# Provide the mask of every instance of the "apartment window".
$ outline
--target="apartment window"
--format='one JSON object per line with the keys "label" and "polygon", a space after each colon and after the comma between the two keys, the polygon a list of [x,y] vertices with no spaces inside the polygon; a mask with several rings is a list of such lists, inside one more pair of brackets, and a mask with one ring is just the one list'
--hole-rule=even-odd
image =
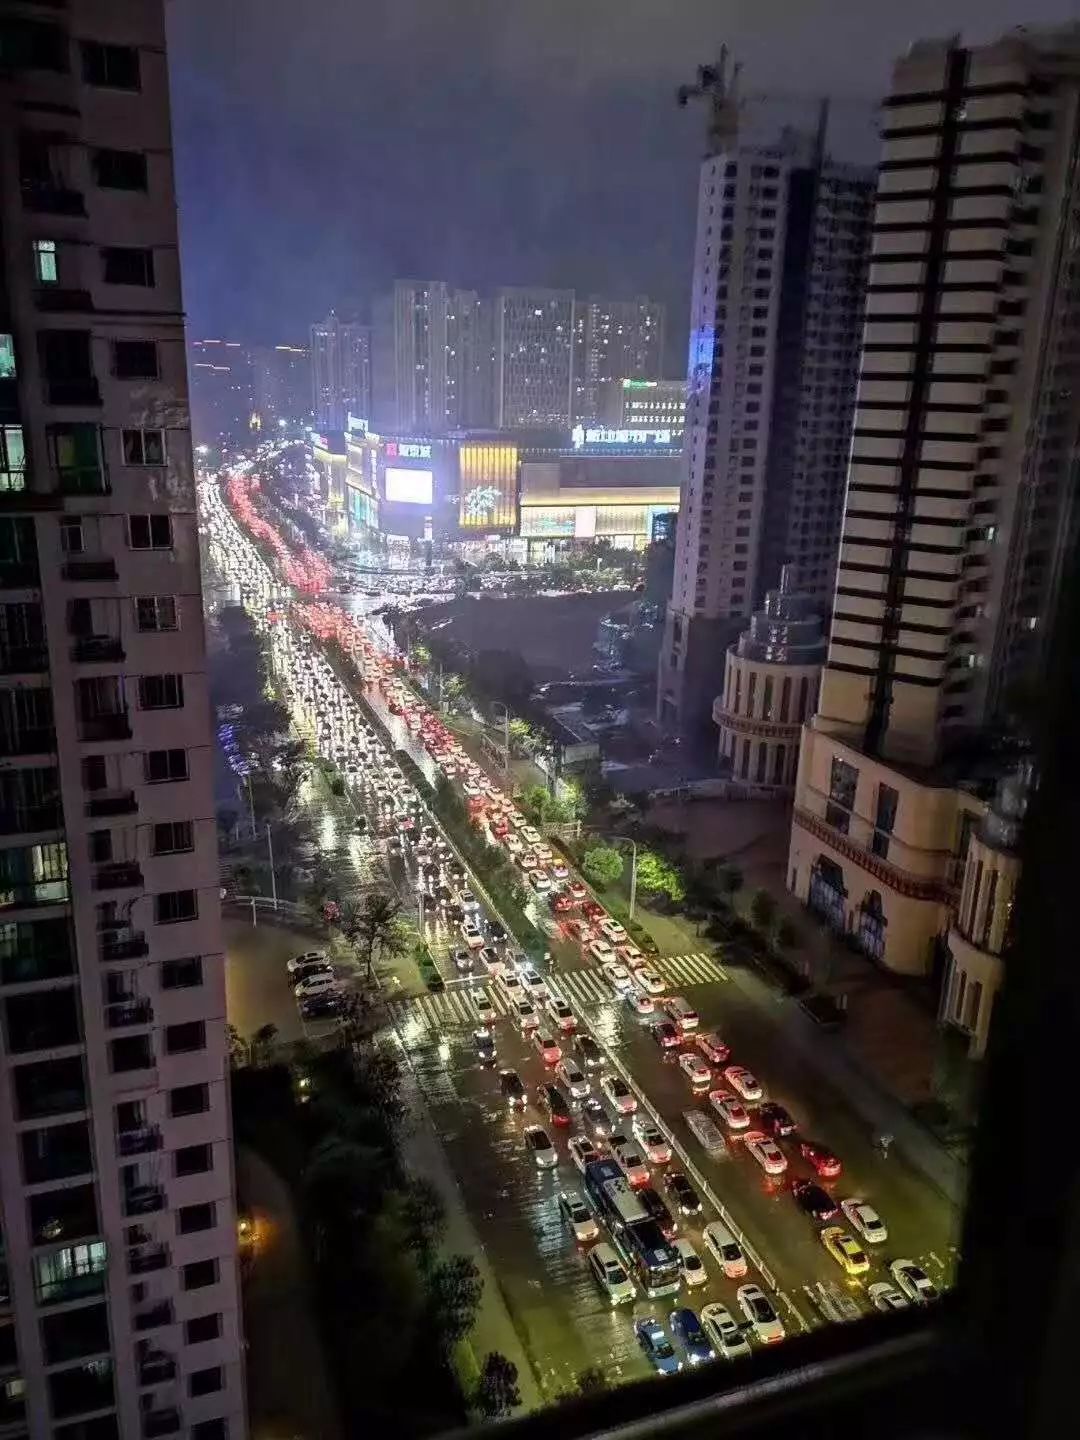
{"label": "apartment window", "polygon": [[33,1244],[54,1243],[61,1240],[72,1242],[97,1235],[100,1229],[94,1184],[67,1186],[34,1194],[28,1200],[28,1221]]}
{"label": "apartment window", "polygon": [[140,191],[146,191],[148,187],[148,172],[146,156],[142,152],[112,149],[97,149],[92,154],[92,166],[95,179],[98,187]]}
{"label": "apartment window", "polygon": [[779,718],[782,724],[788,721],[791,694],[791,677],[785,677],[782,682],[780,712]]}
{"label": "apartment window", "polygon": [[189,775],[187,750],[180,748],[148,751],[144,757],[144,774],[147,784],[187,781]]}
{"label": "apartment window", "polygon": [[199,987],[203,982],[202,957],[196,956],[162,962],[160,976],[161,989],[166,989]]}
{"label": "apartment window", "polygon": [[59,522],[60,543],[61,551],[67,555],[78,555],[84,553],[85,542],[83,525],[80,518],[67,516],[62,518]]}
{"label": "apartment window", "polygon": [[111,1348],[107,1307],[103,1302],[47,1316],[41,1321],[41,1332],[47,1364],[54,1365],[89,1355],[107,1353]]}
{"label": "apartment window", "polygon": [[158,355],[156,342],[147,340],[112,341],[112,374],[118,378],[127,379],[155,379],[159,377]]}
{"label": "apartment window", "polygon": [[152,1068],[154,1063],[154,1055],[149,1035],[141,1034],[112,1040],[109,1045],[111,1073],[117,1074]]}
{"label": "apartment window", "polygon": [[194,851],[192,821],[175,821],[154,824],[152,835],[152,854],[156,856],[189,852]]}
{"label": "apartment window", "polygon": [[875,814],[875,828],[871,844],[872,851],[883,859],[888,857],[890,837],[894,828],[899,796],[895,788],[885,784],[878,784]]}
{"label": "apartment window", "polygon": [[78,1044],[80,1040],[80,1013],[73,987],[65,986],[9,997],[5,1005],[5,1030],[7,1052],[15,1054],[55,1049],[65,1046]]}
{"label": "apartment window", "polygon": [[54,240],[41,239],[33,241],[34,272],[36,281],[40,284],[56,284],[58,280],[57,245]]}
{"label": "apartment window", "polygon": [[215,1284],[218,1278],[218,1265],[216,1259],[210,1259],[184,1265],[181,1269],[182,1286],[185,1291],[189,1291]]}
{"label": "apartment window", "polygon": [[223,1388],[222,1368],[218,1366],[206,1368],[191,1372],[188,1379],[189,1396],[195,1397],[219,1391]]}
{"label": "apartment window", "polygon": [[191,889],[160,893],[155,896],[155,923],[160,924],[178,923],[196,919],[198,914],[197,892]]}
{"label": "apartment window", "polygon": [[171,549],[173,544],[172,521],[169,515],[140,515],[128,516],[129,542],[131,549]]}
{"label": "apartment window", "polygon": [[51,1182],[89,1173],[94,1169],[87,1121],[79,1121],[22,1132],[21,1141],[24,1181],[28,1186]]}
{"label": "apartment window", "polygon": [[228,1425],[226,1419],[220,1417],[197,1422],[190,1429],[191,1440],[228,1440]]}
{"label": "apartment window", "polygon": [[103,281],[109,284],[144,287],[151,287],[155,284],[153,250],[145,247],[103,247],[101,251]]}
{"label": "apartment window", "polygon": [[179,1118],[207,1112],[210,1108],[209,1087],[206,1083],[201,1083],[172,1088],[168,1093],[169,1099],[169,1114],[171,1118]]}
{"label": "apartment window", "polygon": [[122,430],[122,445],[125,465],[146,466],[163,466],[166,460],[165,433],[163,429],[148,429],[126,428]]}
{"label": "apartment window", "polygon": [[102,790],[107,788],[108,781],[106,761],[104,756],[97,755],[85,757],[82,762],[82,781],[84,790],[92,792]]}
{"label": "apartment window", "polygon": [[197,1144],[179,1148],[173,1152],[173,1168],[175,1177],[184,1177],[209,1172],[213,1167],[212,1147],[208,1144]]}
{"label": "apartment window", "polygon": [[17,1066],[13,1069],[17,1119],[21,1121],[50,1118],[57,1115],[84,1110],[86,1106],[86,1092],[82,1058],[78,1055],[65,1058],[33,1062]]}
{"label": "apartment window", "polygon": [[844,833],[848,833],[851,814],[854,807],[858,778],[858,770],[838,756],[833,756],[830,779],[830,798],[826,808],[826,821]]}
{"label": "apartment window", "polygon": [[102,43],[94,41],[82,41],[81,45],[83,81],[88,85],[127,90],[140,90],[140,59],[137,47]]}
{"label": "apartment window", "polygon": [[184,703],[183,676],[175,674],[141,676],[139,680],[139,703],[141,709],[150,710],[182,708]]}
{"label": "apartment window", "polygon": [[135,597],[135,606],[137,629],[142,632],[175,631],[178,627],[176,598],[172,596]]}
{"label": "apartment window", "polygon": [[104,1289],[107,1263],[106,1245],[102,1240],[63,1248],[34,1259],[34,1274],[35,1296],[38,1302],[44,1304],[78,1298],[84,1295],[98,1293]]}
{"label": "apartment window", "polygon": [[24,490],[26,485],[26,460],[23,427],[17,424],[2,424],[0,428],[0,492],[15,492]]}
{"label": "apartment window", "polygon": [[216,1210],[213,1202],[181,1207],[177,1212],[177,1232],[182,1235],[200,1232],[213,1228],[216,1222]]}
{"label": "apartment window", "polygon": [[196,1344],[219,1338],[222,1330],[220,1313],[211,1313],[189,1319],[185,1324],[184,1331],[184,1338],[185,1344],[190,1345]]}
{"label": "apartment window", "polygon": [[165,1051],[170,1054],[190,1053],[198,1050],[205,1049],[206,1043],[205,1023],[200,1020],[165,1026]]}

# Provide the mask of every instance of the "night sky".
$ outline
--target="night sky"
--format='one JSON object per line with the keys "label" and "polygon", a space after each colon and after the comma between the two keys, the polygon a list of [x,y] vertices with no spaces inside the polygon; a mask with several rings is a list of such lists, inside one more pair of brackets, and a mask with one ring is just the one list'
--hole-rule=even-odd
{"label": "night sky", "polygon": [[836,98],[829,140],[836,159],[873,160],[872,106],[887,86],[891,62],[913,39],[959,31],[971,42],[992,37],[1022,18],[1030,24],[1080,18],[1078,0],[632,0],[167,0],[188,334],[275,342],[304,340],[309,323],[332,307],[360,306],[395,276],[441,278],[471,286],[536,283],[618,296],[643,291],[669,303],[669,371],[682,372],[698,166],[705,115],[676,106],[675,89],[726,42],[743,65],[742,91],[783,97],[769,114],[758,101],[746,106],[749,124],[807,117],[818,93]]}

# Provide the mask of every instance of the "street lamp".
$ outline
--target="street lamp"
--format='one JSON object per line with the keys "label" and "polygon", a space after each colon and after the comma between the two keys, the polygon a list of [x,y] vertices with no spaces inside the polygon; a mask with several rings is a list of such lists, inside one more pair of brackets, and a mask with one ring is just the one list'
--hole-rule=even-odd
{"label": "street lamp", "polygon": [[[505,776],[510,774],[510,712],[507,706],[501,702],[493,701],[491,707],[502,711],[502,718],[504,741],[503,747],[504,757],[503,767]],[[496,718],[499,718],[496,710]]]}
{"label": "street lamp", "polygon": [[636,900],[638,847],[636,841],[632,837],[616,834],[602,834],[597,836],[614,844],[627,843],[632,847],[632,857],[630,891],[628,917],[632,921],[634,917]]}

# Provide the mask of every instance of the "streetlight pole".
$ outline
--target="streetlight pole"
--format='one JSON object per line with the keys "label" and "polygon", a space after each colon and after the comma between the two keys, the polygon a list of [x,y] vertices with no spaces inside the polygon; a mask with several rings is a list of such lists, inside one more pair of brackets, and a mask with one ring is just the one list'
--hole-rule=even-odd
{"label": "streetlight pole", "polygon": [[504,739],[503,750],[503,763],[504,775],[508,776],[510,772],[510,713],[508,707],[501,702],[493,701],[493,709],[496,705],[502,712],[503,735]]}
{"label": "streetlight pole", "polygon": [[272,895],[272,901],[275,911],[278,905],[276,883],[276,879],[270,825],[268,821],[265,826],[269,860]]}
{"label": "streetlight pole", "polygon": [[637,883],[637,862],[638,854],[637,843],[632,837],[624,837],[632,847],[632,860],[630,892],[628,915],[630,920],[634,919]]}

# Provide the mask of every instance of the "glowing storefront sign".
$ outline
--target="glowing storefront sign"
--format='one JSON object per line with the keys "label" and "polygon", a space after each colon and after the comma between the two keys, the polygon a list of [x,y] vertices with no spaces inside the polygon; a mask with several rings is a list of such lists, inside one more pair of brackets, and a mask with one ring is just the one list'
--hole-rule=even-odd
{"label": "glowing storefront sign", "polygon": [[461,445],[459,452],[460,495],[459,506],[459,524],[462,528],[491,530],[515,527],[517,520],[518,453],[517,446],[494,444]]}
{"label": "glowing storefront sign", "polygon": [[432,455],[432,448],[430,444],[407,442],[387,441],[385,447],[385,453],[388,458],[430,460]]}
{"label": "glowing storefront sign", "polygon": [[611,429],[603,427],[586,427],[577,424],[572,431],[571,437],[574,448],[581,448],[586,445],[640,445],[671,446],[673,442],[673,432],[670,428],[660,429]]}
{"label": "glowing storefront sign", "polygon": [[429,505],[433,502],[433,472],[429,470],[416,470],[398,467],[387,467],[384,472],[385,488],[385,497],[388,502]]}

